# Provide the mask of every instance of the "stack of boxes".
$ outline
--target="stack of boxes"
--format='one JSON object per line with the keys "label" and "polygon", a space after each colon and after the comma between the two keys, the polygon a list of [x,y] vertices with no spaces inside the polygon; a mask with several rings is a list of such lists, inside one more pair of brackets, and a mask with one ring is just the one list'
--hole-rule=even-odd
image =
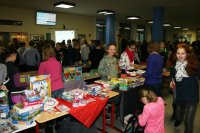
{"label": "stack of boxes", "polygon": [[7,93],[6,91],[0,90],[0,118],[6,119],[7,117],[8,119],[9,111],[9,106],[8,102]]}

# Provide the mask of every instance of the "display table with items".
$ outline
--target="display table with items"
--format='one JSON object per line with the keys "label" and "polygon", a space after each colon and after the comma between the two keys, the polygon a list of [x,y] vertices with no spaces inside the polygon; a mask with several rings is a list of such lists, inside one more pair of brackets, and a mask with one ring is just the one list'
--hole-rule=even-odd
{"label": "display table with items", "polygon": [[[108,86],[113,89],[111,90],[119,93],[119,97],[117,99],[113,100],[111,98],[110,102],[115,104],[118,106],[119,106],[119,111],[117,115],[119,116],[122,122],[123,125],[124,123],[124,117],[129,114],[133,114],[133,113],[138,111],[142,109],[143,105],[138,98],[138,90],[142,88],[143,88],[144,80],[144,78],[140,77],[128,77],[127,74],[123,75],[121,75],[121,78],[116,78],[109,80],[111,81],[106,81],[98,80],[94,82],[104,86]],[[118,103],[119,105],[117,105]]]}
{"label": "display table with items", "polygon": [[95,82],[93,81],[97,80],[101,78],[97,71],[99,70],[96,69],[92,69],[94,70],[90,70],[90,72],[85,72],[82,74],[83,78],[85,81],[85,82],[90,83]]}
{"label": "display table with items", "polygon": [[[81,123],[87,127],[90,127],[95,120],[99,115],[102,111],[103,117],[103,125],[102,132],[105,132],[105,126],[106,122],[105,113],[105,106],[110,98],[117,96],[119,93],[111,91],[108,87],[97,84],[86,85],[82,77],[82,72],[80,67],[75,68],[70,68],[64,69],[63,77],[64,81],[65,91],[60,98],[55,99],[51,97],[51,90],[50,79],[51,81],[50,75],[39,75],[37,76],[21,75],[20,80],[22,82],[26,82],[30,83],[30,87],[23,91],[18,92],[14,92],[14,94],[22,96],[18,99],[22,102],[14,104],[11,110],[9,110],[9,105],[4,103],[1,104],[0,109],[4,110],[3,115],[1,112],[1,116],[14,125],[19,125],[19,131],[32,127],[36,125],[36,132],[39,132],[39,124],[47,122],[61,117],[69,114],[79,121]],[[1,96],[7,96],[5,94]],[[0,99],[4,102],[4,99]]]}

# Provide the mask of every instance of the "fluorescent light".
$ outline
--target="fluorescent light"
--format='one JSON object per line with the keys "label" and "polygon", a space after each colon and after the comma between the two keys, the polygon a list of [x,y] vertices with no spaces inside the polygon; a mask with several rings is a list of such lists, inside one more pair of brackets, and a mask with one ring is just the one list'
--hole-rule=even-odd
{"label": "fluorescent light", "polygon": [[132,29],[129,27],[124,27],[124,29],[128,30]]}
{"label": "fluorescent light", "polygon": [[106,15],[115,14],[115,12],[111,10],[101,10],[96,12],[99,14]]}
{"label": "fluorescent light", "polygon": [[107,25],[103,24],[96,24],[97,27],[105,27]]}
{"label": "fluorescent light", "polygon": [[172,28],[176,29],[180,29],[182,27],[178,26],[175,26]]}
{"label": "fluorescent light", "polygon": [[170,27],[172,25],[167,23],[162,25],[165,27]]}
{"label": "fluorescent light", "polygon": [[141,32],[145,30],[143,29],[137,29],[137,31],[141,31]]}
{"label": "fluorescent light", "polygon": [[126,19],[134,20],[139,19],[141,18],[137,16],[127,16]]}
{"label": "fluorescent light", "polygon": [[118,28],[120,29],[123,28],[119,26]]}
{"label": "fluorescent light", "polygon": [[186,31],[190,29],[188,28],[182,28],[182,30]]}
{"label": "fluorescent light", "polygon": [[154,22],[151,20],[149,21],[147,21],[147,23],[152,24]]}
{"label": "fluorescent light", "polygon": [[74,3],[64,2],[57,2],[59,3],[55,3],[54,6],[54,7],[63,8],[70,8],[75,7],[75,4]]}

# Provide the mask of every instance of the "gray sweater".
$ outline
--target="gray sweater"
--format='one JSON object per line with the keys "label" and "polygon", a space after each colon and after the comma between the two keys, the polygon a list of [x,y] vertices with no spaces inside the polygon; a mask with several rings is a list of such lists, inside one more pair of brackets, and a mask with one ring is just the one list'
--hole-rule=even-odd
{"label": "gray sweater", "polygon": [[4,81],[5,83],[5,81],[7,74],[7,69],[5,65],[0,63],[0,83],[1,85]]}

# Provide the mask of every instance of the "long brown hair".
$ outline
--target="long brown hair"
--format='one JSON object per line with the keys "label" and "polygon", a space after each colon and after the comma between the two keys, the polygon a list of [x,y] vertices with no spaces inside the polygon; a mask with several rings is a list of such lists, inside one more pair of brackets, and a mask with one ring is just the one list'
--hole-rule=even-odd
{"label": "long brown hair", "polygon": [[184,50],[186,53],[187,54],[186,59],[188,63],[186,69],[188,75],[192,75],[196,73],[198,70],[198,63],[197,58],[192,52],[188,45],[182,42],[180,44],[179,42],[176,48],[176,52],[171,54],[168,60],[168,63],[167,64],[169,68],[172,68],[175,64],[177,60],[176,53],[178,49],[184,49]]}
{"label": "long brown hair", "polygon": [[48,58],[53,57],[57,56],[56,55],[55,51],[51,44],[47,44],[43,46],[42,50],[42,54],[43,60],[48,60]]}
{"label": "long brown hair", "polygon": [[148,102],[156,102],[157,101],[157,97],[155,93],[153,91],[145,89],[140,89],[138,93],[139,95],[140,100],[141,98],[146,97]]}

